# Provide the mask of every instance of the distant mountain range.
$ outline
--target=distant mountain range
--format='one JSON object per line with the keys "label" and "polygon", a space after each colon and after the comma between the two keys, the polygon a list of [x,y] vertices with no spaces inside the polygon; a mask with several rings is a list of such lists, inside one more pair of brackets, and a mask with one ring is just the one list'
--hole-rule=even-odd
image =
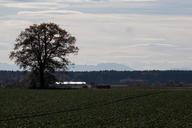
{"label": "distant mountain range", "polygon": [[133,69],[127,66],[122,64],[112,63],[99,63],[101,64],[93,65],[76,65],[72,66],[74,65],[69,66],[70,71],[103,71],[107,70],[107,71],[111,70],[120,71],[132,71]]}
{"label": "distant mountain range", "polygon": [[19,67],[13,64],[1,63],[0,64],[0,70],[2,70],[15,71],[20,70]]}
{"label": "distant mountain range", "polygon": [[[104,70],[108,71],[110,70],[121,71],[132,71],[133,69],[127,66],[122,64],[112,63],[99,63],[101,64],[93,65],[71,65],[67,68],[69,68],[69,71],[106,71]],[[13,64],[1,63],[0,64],[0,70],[2,70],[15,71],[20,70],[17,66]]]}

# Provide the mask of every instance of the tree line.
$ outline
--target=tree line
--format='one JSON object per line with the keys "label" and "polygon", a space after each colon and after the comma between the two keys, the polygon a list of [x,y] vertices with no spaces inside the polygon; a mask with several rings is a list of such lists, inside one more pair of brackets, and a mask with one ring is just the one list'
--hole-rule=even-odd
{"label": "tree line", "polygon": [[[54,77],[55,75],[56,81],[84,81],[88,83],[89,84],[101,84],[130,85],[144,85],[149,86],[147,85],[155,86],[159,86],[157,85],[164,86],[191,86],[192,84],[192,78],[191,80],[192,75],[192,71],[104,71],[84,72],[66,72],[60,71],[53,73]],[[7,87],[30,87],[29,80],[28,82],[28,77],[30,74],[30,72],[14,71],[0,71],[0,83],[2,87],[6,86]]]}

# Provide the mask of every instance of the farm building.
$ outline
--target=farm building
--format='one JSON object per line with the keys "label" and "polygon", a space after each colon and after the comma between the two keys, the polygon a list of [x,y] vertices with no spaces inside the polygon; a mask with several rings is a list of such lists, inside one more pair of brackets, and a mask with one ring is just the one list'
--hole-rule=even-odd
{"label": "farm building", "polygon": [[111,85],[103,84],[99,85],[96,85],[95,88],[100,89],[110,89],[111,87]]}
{"label": "farm building", "polygon": [[88,88],[87,84],[85,83],[87,82],[75,82],[71,81],[69,82],[55,82],[55,83],[50,85],[49,87],[52,88],[56,88],[71,89],[77,89],[84,88]]}

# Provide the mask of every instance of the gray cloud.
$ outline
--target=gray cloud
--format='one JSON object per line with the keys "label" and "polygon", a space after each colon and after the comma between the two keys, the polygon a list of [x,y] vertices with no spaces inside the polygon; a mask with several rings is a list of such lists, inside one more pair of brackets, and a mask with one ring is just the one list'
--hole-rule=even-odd
{"label": "gray cloud", "polygon": [[91,64],[107,62],[116,62],[129,65],[135,69],[168,69],[176,67],[189,67],[192,63],[192,59],[190,56],[192,52],[191,36],[192,32],[192,12],[190,7],[192,2],[188,0],[183,1],[175,0],[140,0],[136,1],[132,0],[99,0],[101,1],[93,0],[60,0],[52,1],[54,0],[34,1],[22,1],[18,0],[14,1],[4,1],[0,0],[1,13],[0,24],[0,42],[7,42],[5,43],[0,43],[0,56],[1,62],[11,63],[8,57],[10,51],[12,48],[16,38],[20,31],[32,24],[46,22],[55,22],[68,31],[77,38],[77,44],[80,49],[78,56],[71,56],[73,61],[78,64]]}
{"label": "gray cloud", "polygon": [[47,15],[52,14],[67,15],[74,14],[81,14],[83,13],[79,11],[65,10],[49,10],[47,11],[21,11],[16,14],[21,15],[34,15],[32,16],[37,15],[42,15],[49,14]]}
{"label": "gray cloud", "polygon": [[151,14],[178,15],[192,15],[192,10],[191,5],[192,7],[192,2],[189,0],[183,0],[185,1],[177,0],[53,0],[44,0],[40,1],[34,0],[27,0],[29,1],[24,0],[20,1],[21,0],[0,0],[0,6],[9,9],[18,9],[21,11],[40,11],[44,10],[48,11],[55,10],[71,10],[83,12],[88,13],[122,13]]}
{"label": "gray cloud", "polygon": [[[136,69],[149,69],[149,67],[152,69],[158,68],[159,69],[172,68],[171,66],[179,67],[181,65],[186,67],[190,64],[192,64],[192,60],[188,59],[192,53],[191,46],[192,48],[191,39],[192,27],[191,23],[192,21],[192,17],[188,16],[179,16],[149,15],[138,15],[102,14],[79,14],[75,15],[67,14],[69,15],[53,14],[42,14],[41,16],[42,20],[40,21],[38,15],[32,15],[25,12],[25,16],[19,15],[14,18],[18,20],[0,20],[0,26],[1,28],[0,33],[1,39],[7,42],[10,42],[8,49],[4,50],[5,51],[0,50],[3,56],[0,57],[5,58],[0,61],[9,63],[8,55],[11,49],[9,48],[11,46],[13,46],[14,41],[19,32],[29,25],[35,23],[40,23],[43,21],[53,22],[57,23],[68,31],[77,38],[77,44],[80,49],[78,56],[71,56],[73,61],[78,64],[91,64],[107,62],[116,62],[125,64],[130,66]],[[182,64],[179,62],[181,61],[188,62]]]}

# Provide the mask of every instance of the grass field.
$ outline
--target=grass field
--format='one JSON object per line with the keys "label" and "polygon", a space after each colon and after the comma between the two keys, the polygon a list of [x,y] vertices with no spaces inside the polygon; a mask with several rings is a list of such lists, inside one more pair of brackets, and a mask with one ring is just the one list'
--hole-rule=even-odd
{"label": "grass field", "polygon": [[0,89],[0,128],[48,128],[192,128],[192,89],[128,89],[122,88],[120,89],[98,90],[94,89],[76,90],[30,90],[8,89]]}

